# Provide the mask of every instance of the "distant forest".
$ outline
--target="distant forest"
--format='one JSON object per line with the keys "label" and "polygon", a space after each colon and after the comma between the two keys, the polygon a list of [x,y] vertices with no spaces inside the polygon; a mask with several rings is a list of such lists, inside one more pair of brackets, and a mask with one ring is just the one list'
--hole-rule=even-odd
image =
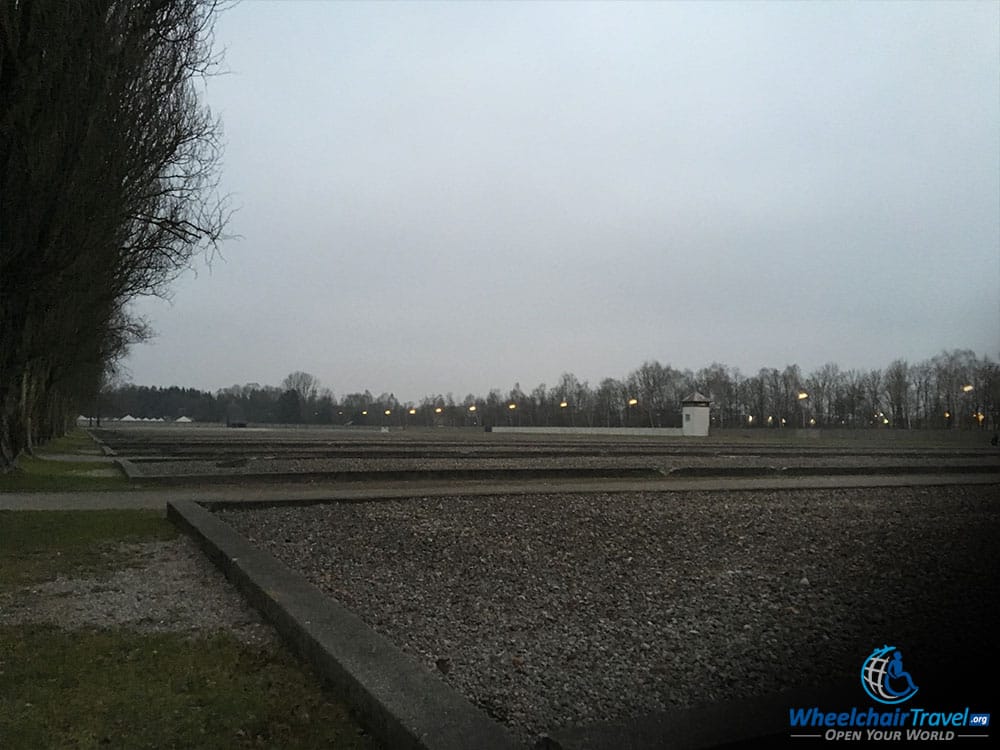
{"label": "distant forest", "polygon": [[681,401],[695,392],[711,398],[711,420],[714,427],[774,428],[795,427],[906,429],[997,429],[1000,422],[1000,365],[969,350],[951,350],[914,365],[898,358],[883,369],[845,370],[831,362],[806,375],[795,363],[780,369],[766,368],[747,376],[737,369],[716,362],[695,372],[650,360],[621,379],[605,378],[594,386],[566,371],[554,385],[541,384],[527,392],[517,383],[509,390],[494,389],[484,395],[428,394],[418,402],[401,402],[391,393],[350,393],[338,396],[311,374],[299,371],[289,374],[278,387],[254,383],[235,385],[213,393],[175,386],[163,388],[128,384],[105,388],[85,416],[95,418],[178,419],[231,424],[305,424],[406,427],[508,425],[536,426],[673,427],[681,425]]}

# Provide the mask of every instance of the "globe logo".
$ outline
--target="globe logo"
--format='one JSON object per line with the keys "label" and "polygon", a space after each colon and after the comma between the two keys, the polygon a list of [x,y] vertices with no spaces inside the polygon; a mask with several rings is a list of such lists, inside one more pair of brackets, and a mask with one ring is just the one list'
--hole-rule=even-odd
{"label": "globe logo", "polygon": [[893,646],[886,645],[875,649],[864,661],[861,671],[861,679],[864,690],[873,699],[884,704],[900,704],[912,698],[918,690],[909,673],[903,670],[902,653]]}

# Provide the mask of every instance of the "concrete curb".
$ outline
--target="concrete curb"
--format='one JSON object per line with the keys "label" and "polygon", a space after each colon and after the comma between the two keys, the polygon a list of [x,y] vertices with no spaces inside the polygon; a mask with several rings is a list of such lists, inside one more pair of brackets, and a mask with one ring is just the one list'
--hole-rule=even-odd
{"label": "concrete curb", "polygon": [[91,428],[84,428],[84,432],[95,442],[102,451],[105,456],[116,456],[117,454],[113,448],[101,439],[95,436]]}
{"label": "concrete curb", "polygon": [[518,747],[510,732],[362,622],[358,617],[324,595],[319,589],[260,549],[194,501],[180,501],[167,504],[167,518],[193,537],[242,594],[276,627],[288,644],[328,680],[359,716],[363,724],[389,748],[404,750],[467,750],[471,748],[512,750]]}
{"label": "concrete curb", "polygon": [[228,484],[239,482],[279,484],[330,482],[341,483],[373,482],[483,481],[512,482],[530,480],[664,480],[695,478],[711,479],[834,476],[885,476],[933,473],[938,474],[1000,474],[1000,466],[982,464],[931,466],[842,466],[676,467],[666,471],[650,468],[459,469],[313,472],[192,474],[162,475],[142,473],[133,462],[119,456],[116,460],[131,482],[146,486],[169,487],[178,486]]}
{"label": "concrete curb", "polygon": [[206,460],[219,461],[256,454],[269,455],[278,452],[286,459],[335,458],[414,458],[589,457],[641,456],[648,457],[722,457],[749,454],[759,457],[781,458],[796,457],[885,457],[973,459],[1000,458],[1000,453],[994,449],[950,451],[926,449],[868,450],[837,448],[788,449],[778,450],[772,447],[718,446],[711,449],[663,447],[640,444],[630,446],[581,444],[583,445],[542,444],[517,447],[497,445],[386,446],[382,444],[365,447],[336,445],[291,450],[282,445],[280,450],[273,444],[240,444],[232,450],[217,448],[179,448],[172,446],[169,455],[163,455],[157,447],[126,444],[126,453],[137,462],[151,462],[165,460]]}
{"label": "concrete curb", "polygon": [[527,469],[459,469],[304,472],[270,473],[235,473],[170,475],[142,474],[133,463],[125,459],[120,459],[129,479],[139,481],[146,485],[165,486],[229,483],[240,481],[275,483],[314,482],[427,481],[500,481],[568,479],[636,479],[643,480],[662,479],[665,473],[653,468],[551,468]]}
{"label": "concrete curb", "polygon": [[[877,475],[904,475],[914,473],[914,467],[902,465],[887,465],[889,466],[874,467],[872,471],[865,467],[816,467],[812,466],[790,467],[782,467],[778,472],[785,476],[814,476],[821,475],[832,476],[865,474],[869,473]],[[1000,474],[1000,465],[971,464],[973,465],[931,465],[927,467],[920,467],[922,471],[930,471],[937,474]]]}
{"label": "concrete curb", "polygon": [[130,482],[142,481],[145,477],[131,461],[126,458],[115,456],[114,462],[125,475]]}
{"label": "concrete curb", "polygon": [[940,474],[1000,474],[1000,465],[971,464],[973,465],[934,465],[917,467],[901,465],[871,466],[794,466],[776,467],[772,466],[750,467],[676,467],[665,473],[668,478],[721,478],[744,477],[748,478],[834,476],[882,476],[923,474],[927,473]]}

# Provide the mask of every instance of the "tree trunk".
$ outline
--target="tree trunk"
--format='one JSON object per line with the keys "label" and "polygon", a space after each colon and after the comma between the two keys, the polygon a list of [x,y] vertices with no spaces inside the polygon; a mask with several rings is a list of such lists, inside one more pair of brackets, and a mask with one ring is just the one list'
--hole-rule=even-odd
{"label": "tree trunk", "polygon": [[33,449],[34,445],[32,423],[32,396],[33,389],[31,385],[30,369],[26,368],[21,379],[21,397],[19,405],[20,426],[23,434],[23,452],[29,455],[33,455]]}

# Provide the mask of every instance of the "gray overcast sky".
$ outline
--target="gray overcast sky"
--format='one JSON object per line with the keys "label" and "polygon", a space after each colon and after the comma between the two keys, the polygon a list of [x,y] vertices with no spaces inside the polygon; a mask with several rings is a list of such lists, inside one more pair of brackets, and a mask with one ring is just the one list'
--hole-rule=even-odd
{"label": "gray overcast sky", "polygon": [[845,368],[883,367],[898,356],[917,362],[952,347],[1000,358],[1000,2],[587,2],[248,2],[219,16],[216,38],[229,73],[207,81],[205,100],[225,124],[223,187],[237,207],[223,258],[177,281],[171,304],[152,298],[136,305],[159,334],[125,362],[134,383],[214,389],[248,381],[276,385],[292,370],[308,370],[338,395],[367,388],[412,401],[432,393],[465,394],[554,383],[565,370],[595,385],[603,377],[622,377],[648,359],[694,370],[718,360],[753,375],[761,367],[797,363],[807,372],[830,360]]}

